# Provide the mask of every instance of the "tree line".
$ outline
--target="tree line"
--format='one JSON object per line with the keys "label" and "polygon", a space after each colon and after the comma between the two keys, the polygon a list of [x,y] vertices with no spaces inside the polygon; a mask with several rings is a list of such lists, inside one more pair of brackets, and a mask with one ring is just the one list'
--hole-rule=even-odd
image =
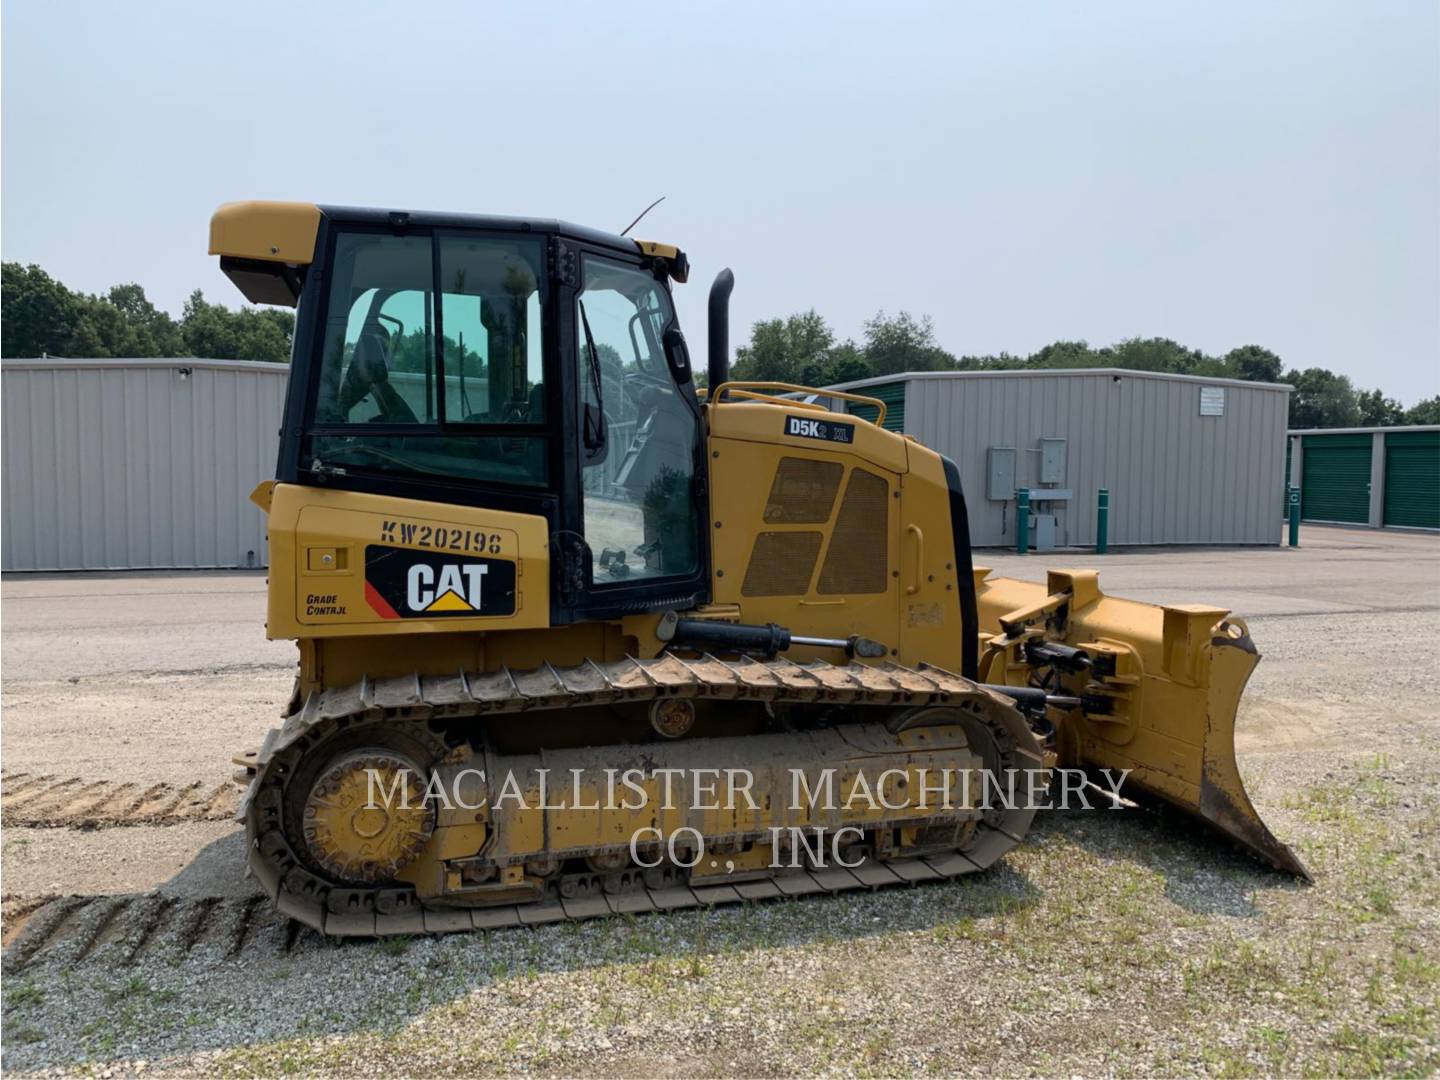
{"label": "tree line", "polygon": [[270,308],[242,308],[234,310],[206,301],[201,290],[195,290],[186,301],[179,321],[153,304],[139,284],[116,285],[103,295],[92,295],[70,290],[38,266],[7,262],[0,264],[0,357],[127,358],[188,357],[288,362],[295,317],[289,310]]}
{"label": "tree line", "polygon": [[1296,389],[1290,396],[1289,425],[1293,428],[1440,424],[1440,394],[1407,409],[1378,389],[1358,390],[1348,377],[1323,368],[1287,369],[1280,356],[1260,345],[1242,345],[1216,357],[1166,338],[1132,338],[1098,349],[1083,341],[1056,341],[1028,355],[1001,354],[956,356],[937,344],[931,318],[881,312],[863,325],[863,341],[840,340],[823,317],[814,310],[754,323],[749,343],[737,349],[733,373],[736,379],[777,381],[816,386],[912,371],[1028,370],[1105,367],[1291,384]]}
{"label": "tree line", "polygon": [[[1440,394],[1407,409],[1378,389],[1360,390],[1345,376],[1317,367],[1287,370],[1280,356],[1260,345],[1243,345],[1217,357],[1166,338],[1132,338],[1098,349],[1083,341],[1056,341],[1028,355],[956,356],[938,345],[930,316],[879,313],[863,325],[863,341],[842,340],[814,309],[753,324],[749,343],[737,349],[734,374],[737,379],[769,380],[818,386],[910,371],[1024,370],[1105,367],[1288,383],[1296,388],[1290,396],[1290,427],[1300,428],[1440,423]],[[280,308],[230,308],[208,302],[198,288],[188,297],[179,320],[154,306],[137,283],[117,285],[101,296],[72,291],[38,267],[5,261],[0,286],[0,355],[7,357],[193,357],[288,362],[294,329],[294,313]]]}

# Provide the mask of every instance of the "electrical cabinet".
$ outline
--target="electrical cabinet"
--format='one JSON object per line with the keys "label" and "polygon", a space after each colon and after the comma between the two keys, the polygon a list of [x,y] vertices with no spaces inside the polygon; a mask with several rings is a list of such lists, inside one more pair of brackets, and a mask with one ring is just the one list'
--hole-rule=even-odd
{"label": "electrical cabinet", "polygon": [[1066,478],[1066,439],[1057,437],[1042,437],[1040,441],[1040,469],[1039,482],[1043,484],[1062,484]]}
{"label": "electrical cabinet", "polygon": [[1016,466],[1017,452],[1015,448],[991,447],[987,450],[986,498],[995,501],[1007,501],[1013,499],[1016,491]]}

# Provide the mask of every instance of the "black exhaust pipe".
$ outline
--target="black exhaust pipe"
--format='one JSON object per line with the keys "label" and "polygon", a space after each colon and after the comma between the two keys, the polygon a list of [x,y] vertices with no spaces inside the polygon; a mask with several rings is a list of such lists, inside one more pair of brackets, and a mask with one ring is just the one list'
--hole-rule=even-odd
{"label": "black exhaust pipe", "polygon": [[729,379],[729,354],[728,317],[729,299],[734,286],[734,274],[729,268],[725,268],[716,277],[710,290],[708,304],[708,359],[707,364],[708,386],[711,394]]}

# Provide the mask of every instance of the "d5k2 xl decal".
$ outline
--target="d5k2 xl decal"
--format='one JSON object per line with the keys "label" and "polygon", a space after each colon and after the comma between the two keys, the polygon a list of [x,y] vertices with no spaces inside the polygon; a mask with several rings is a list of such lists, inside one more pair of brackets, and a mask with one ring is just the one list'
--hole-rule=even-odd
{"label": "d5k2 xl decal", "polygon": [[366,546],[366,601],[382,618],[415,618],[503,616],[516,612],[516,567],[513,561],[424,551],[383,545]]}
{"label": "d5k2 xl decal", "polygon": [[848,444],[854,441],[854,424],[821,419],[792,416],[786,416],[784,435]]}

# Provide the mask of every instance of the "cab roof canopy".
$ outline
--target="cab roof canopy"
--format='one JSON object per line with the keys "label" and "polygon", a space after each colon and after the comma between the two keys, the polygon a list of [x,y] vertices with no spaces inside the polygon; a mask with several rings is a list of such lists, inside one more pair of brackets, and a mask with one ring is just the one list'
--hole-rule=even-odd
{"label": "cab roof canopy", "polygon": [[628,239],[618,235],[557,220],[414,211],[324,206],[303,202],[247,201],[222,204],[211,218],[209,253],[220,257],[222,270],[251,302],[295,307],[309,266],[316,259],[316,244],[322,217],[340,223],[388,226],[398,229],[409,227],[478,229],[563,236],[623,252],[664,259],[670,278],[683,283],[688,275],[688,261],[682,251],[672,245]]}

